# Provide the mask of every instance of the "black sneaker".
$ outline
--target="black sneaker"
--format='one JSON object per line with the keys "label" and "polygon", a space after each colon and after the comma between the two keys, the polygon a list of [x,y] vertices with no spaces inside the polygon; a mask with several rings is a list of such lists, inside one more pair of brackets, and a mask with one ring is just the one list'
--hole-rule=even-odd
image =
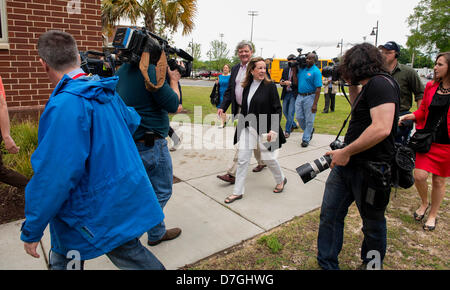
{"label": "black sneaker", "polygon": [[309,142],[303,141],[301,144],[301,146],[305,148],[309,146]]}

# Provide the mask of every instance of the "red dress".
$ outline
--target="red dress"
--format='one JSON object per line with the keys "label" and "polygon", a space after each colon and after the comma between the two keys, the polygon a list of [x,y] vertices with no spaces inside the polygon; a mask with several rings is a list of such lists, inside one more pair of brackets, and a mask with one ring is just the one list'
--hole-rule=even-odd
{"label": "red dress", "polygon": [[[442,177],[450,177],[450,144],[444,144],[432,143],[430,151],[426,153],[417,153],[415,167]],[[426,87],[423,100],[419,109],[414,113],[416,117],[416,129],[423,129],[425,126],[429,111],[429,107],[438,88],[439,84],[437,83],[429,82]],[[449,137],[450,135],[450,110],[447,113],[447,126]]]}

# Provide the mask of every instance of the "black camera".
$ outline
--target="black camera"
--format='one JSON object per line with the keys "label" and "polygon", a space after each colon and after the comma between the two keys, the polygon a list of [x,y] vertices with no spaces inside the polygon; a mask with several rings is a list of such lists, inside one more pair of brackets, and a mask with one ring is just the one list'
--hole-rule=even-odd
{"label": "black camera", "polygon": [[337,81],[341,80],[341,74],[339,68],[339,59],[337,58],[333,58],[334,64],[330,66],[327,66],[322,69],[322,73],[323,77],[327,78],[332,77],[332,81]]}
{"label": "black camera", "polygon": [[103,52],[93,51],[88,51],[84,52],[80,52],[81,64],[81,68],[85,71],[83,72],[89,73],[103,77],[109,77],[114,75],[116,66],[121,65],[122,62],[117,58],[116,54],[112,54],[111,52],[107,51]]}
{"label": "black camera", "polygon": [[[183,50],[172,47],[168,44],[168,41],[152,33],[145,28],[137,29],[123,27],[117,29],[113,42],[115,54],[107,51],[103,52],[92,51],[80,52],[82,62],[81,67],[87,73],[96,74],[103,77],[109,77],[115,75],[115,67],[124,63],[128,63],[139,64],[141,56],[144,51],[149,52],[150,56],[150,63],[156,65],[160,58],[162,51],[166,53],[168,65],[172,71],[176,69],[180,72],[182,77],[187,77],[191,75],[193,57]],[[175,59],[170,56],[175,55],[185,60],[183,62],[184,66],[179,65]],[[92,55],[96,57],[89,57]]]}
{"label": "black camera", "polygon": [[[314,162],[304,164],[296,169],[297,172],[305,184],[313,179],[320,173],[330,168],[330,166],[332,159],[330,155],[325,155],[313,161]],[[343,149],[346,145],[346,144],[337,139],[331,143],[330,146],[332,150]]]}
{"label": "black camera", "polygon": [[[164,39],[149,31],[144,27],[140,29],[135,29],[123,27],[117,29],[113,42],[113,46],[120,51],[119,58],[123,61],[121,62],[139,64],[142,53],[146,51],[150,53],[150,63],[156,65],[161,55],[162,51],[166,52],[168,64],[171,70],[177,69],[180,73],[182,77],[187,77],[191,75],[193,57],[183,50],[170,46],[167,40]],[[179,65],[178,64],[175,59],[170,58],[171,55],[176,55],[184,59],[184,67]]]}
{"label": "black camera", "polygon": [[295,59],[293,62],[288,62],[289,67],[294,68],[294,67],[298,67],[298,68],[302,69],[307,67],[306,59],[308,54],[302,54],[302,50],[303,49],[299,48],[297,50],[299,54]]}

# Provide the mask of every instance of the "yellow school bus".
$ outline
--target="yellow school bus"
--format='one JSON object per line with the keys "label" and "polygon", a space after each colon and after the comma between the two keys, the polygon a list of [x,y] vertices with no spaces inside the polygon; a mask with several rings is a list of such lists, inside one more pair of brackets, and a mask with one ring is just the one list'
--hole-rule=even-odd
{"label": "yellow school bus", "polygon": [[[288,60],[286,59],[273,59],[273,60],[269,69],[269,71],[271,75],[272,80],[277,83],[279,83],[281,79],[284,68],[288,68]],[[334,61],[327,59],[319,59],[316,65],[320,70],[321,72],[324,67],[331,65]]]}

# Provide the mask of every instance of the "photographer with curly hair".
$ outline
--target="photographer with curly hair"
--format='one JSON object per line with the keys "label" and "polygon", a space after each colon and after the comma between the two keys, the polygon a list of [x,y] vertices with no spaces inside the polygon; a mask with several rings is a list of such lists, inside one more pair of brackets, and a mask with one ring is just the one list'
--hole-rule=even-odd
{"label": "photographer with curly hair", "polygon": [[[399,105],[399,89],[397,84],[383,69],[383,58],[376,46],[366,43],[355,46],[346,52],[340,70],[343,79],[350,84],[350,97],[352,104],[352,116],[345,139],[346,148],[327,152],[332,157],[331,172],[326,183],[321,210],[318,240],[318,264],[324,269],[339,269],[338,256],[342,248],[343,240],[344,221],[350,205],[355,201],[363,222],[363,228],[364,238],[361,249],[361,257],[364,267],[371,266],[375,263],[375,268],[381,268],[386,251],[386,225],[385,212],[390,196],[390,164],[395,152],[394,146],[395,130],[398,121]],[[372,259],[374,254],[379,259]]]}

